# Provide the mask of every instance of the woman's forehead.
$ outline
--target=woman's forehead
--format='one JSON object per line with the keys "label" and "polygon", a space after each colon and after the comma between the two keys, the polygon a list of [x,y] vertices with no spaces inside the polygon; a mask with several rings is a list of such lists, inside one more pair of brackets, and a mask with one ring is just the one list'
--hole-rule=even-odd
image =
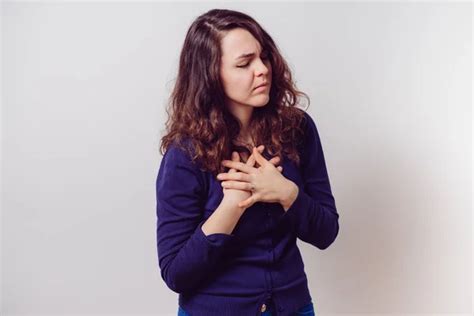
{"label": "woman's forehead", "polygon": [[221,48],[223,57],[230,61],[237,61],[244,58],[253,56],[261,51],[261,46],[257,39],[249,32],[247,30],[238,28],[230,31],[221,39]]}

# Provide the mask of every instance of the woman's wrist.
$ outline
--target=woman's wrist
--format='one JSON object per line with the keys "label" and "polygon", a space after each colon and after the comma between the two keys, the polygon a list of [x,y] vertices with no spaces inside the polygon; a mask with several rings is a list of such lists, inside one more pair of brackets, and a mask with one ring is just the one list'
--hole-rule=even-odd
{"label": "woman's wrist", "polygon": [[240,201],[246,199],[244,198],[237,200],[233,198],[228,198],[224,193],[224,196],[221,202],[221,206],[222,205],[227,209],[230,211],[239,213],[241,215],[245,212],[246,208],[244,207],[239,207],[238,205]]}
{"label": "woman's wrist", "polygon": [[298,186],[292,181],[291,180],[287,180],[286,184],[283,189],[284,194],[280,195],[282,196],[280,203],[286,212],[291,206],[294,202],[298,196],[299,190]]}

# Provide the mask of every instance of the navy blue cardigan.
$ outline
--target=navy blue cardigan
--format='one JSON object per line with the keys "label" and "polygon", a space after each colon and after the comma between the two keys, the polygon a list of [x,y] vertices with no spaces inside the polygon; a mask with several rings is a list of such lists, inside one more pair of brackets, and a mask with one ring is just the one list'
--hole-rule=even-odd
{"label": "navy blue cardigan", "polygon": [[169,288],[179,294],[179,305],[192,316],[205,316],[222,315],[226,316],[259,315],[262,304],[269,298],[273,300],[278,315],[290,315],[312,301],[301,255],[296,242],[297,238],[322,250],[332,244],[339,232],[338,214],[331,188],[319,134],[312,118],[305,112],[304,130],[305,136],[300,151],[301,164],[299,169],[294,162],[282,156],[283,175],[297,184],[299,191],[297,198],[286,212],[280,204],[257,202],[245,211],[231,234],[216,233],[206,236],[200,227],[219,205],[223,197],[221,182],[207,172],[201,171],[185,152],[177,147],[171,145],[162,158],[156,182],[157,248],[161,276]]}

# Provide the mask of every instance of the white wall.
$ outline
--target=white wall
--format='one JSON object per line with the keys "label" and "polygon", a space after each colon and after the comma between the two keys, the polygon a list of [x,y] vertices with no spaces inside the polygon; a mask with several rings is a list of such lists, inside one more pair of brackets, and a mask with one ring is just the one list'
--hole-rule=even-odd
{"label": "white wall", "polygon": [[242,10],[255,18],[271,34],[292,67],[298,86],[311,97],[310,114],[314,117],[320,131],[333,191],[340,216],[340,233],[334,244],[324,252],[300,241],[317,314],[357,313],[394,314],[424,313],[428,315],[472,312],[472,199],[471,170],[472,5],[468,3],[302,3],[117,3],[72,3],[4,2],[2,13],[2,235],[2,315],[79,314],[177,315],[177,295],[166,287],[159,275],[155,241],[155,180],[161,157],[157,150],[165,119],[164,105],[170,91],[186,30],[194,18],[213,7]]}

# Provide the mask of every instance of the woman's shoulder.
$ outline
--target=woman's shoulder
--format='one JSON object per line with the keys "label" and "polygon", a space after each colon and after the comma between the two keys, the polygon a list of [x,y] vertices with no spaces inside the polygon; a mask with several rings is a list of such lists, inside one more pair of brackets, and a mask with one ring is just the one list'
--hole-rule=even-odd
{"label": "woman's shoulder", "polygon": [[178,155],[182,156],[187,154],[187,150],[189,149],[189,145],[190,141],[188,138],[184,138],[180,140],[176,139],[170,142],[167,147],[165,151],[164,156],[174,155]]}
{"label": "woman's shoulder", "polygon": [[166,149],[161,160],[157,177],[157,192],[161,192],[163,194],[169,194],[179,191],[180,194],[186,194],[186,192],[196,192],[204,197],[206,196],[208,185],[206,176],[198,166],[192,159],[192,151],[189,153],[191,142],[188,140],[180,142],[174,141],[169,144]]}
{"label": "woman's shoulder", "polygon": [[300,126],[303,130],[306,133],[309,129],[309,133],[314,126],[315,128],[315,122],[310,114],[306,111],[300,108],[296,108],[303,116]]}
{"label": "woman's shoulder", "polygon": [[165,151],[163,158],[166,162],[172,165],[180,164],[180,165],[184,164],[191,167],[199,169],[198,168],[197,164],[194,162],[192,157],[195,155],[195,151],[193,149],[192,142],[190,138],[184,138],[180,140],[175,140],[170,143]]}
{"label": "woman's shoulder", "polygon": [[301,109],[298,109],[303,112],[303,118],[300,125],[303,134],[302,141],[298,143],[298,146],[297,146],[301,161],[307,161],[311,155],[313,153],[317,152],[321,146],[320,142],[321,142],[315,120],[311,114]]}
{"label": "woman's shoulder", "polygon": [[302,118],[298,125],[302,134],[301,133],[302,139],[303,140],[299,142],[297,147],[300,154],[304,154],[304,148],[307,146],[308,142],[309,142],[317,136],[317,131],[315,121],[311,115],[311,114],[304,110],[300,108],[296,108],[300,113],[302,116]]}
{"label": "woman's shoulder", "polygon": [[197,178],[202,185],[205,185],[206,175],[200,167],[198,163],[193,159],[195,152],[193,148],[191,139],[187,138],[178,141],[174,141],[169,144],[163,156],[160,169],[163,169],[170,173],[170,175],[185,172],[192,175]]}

